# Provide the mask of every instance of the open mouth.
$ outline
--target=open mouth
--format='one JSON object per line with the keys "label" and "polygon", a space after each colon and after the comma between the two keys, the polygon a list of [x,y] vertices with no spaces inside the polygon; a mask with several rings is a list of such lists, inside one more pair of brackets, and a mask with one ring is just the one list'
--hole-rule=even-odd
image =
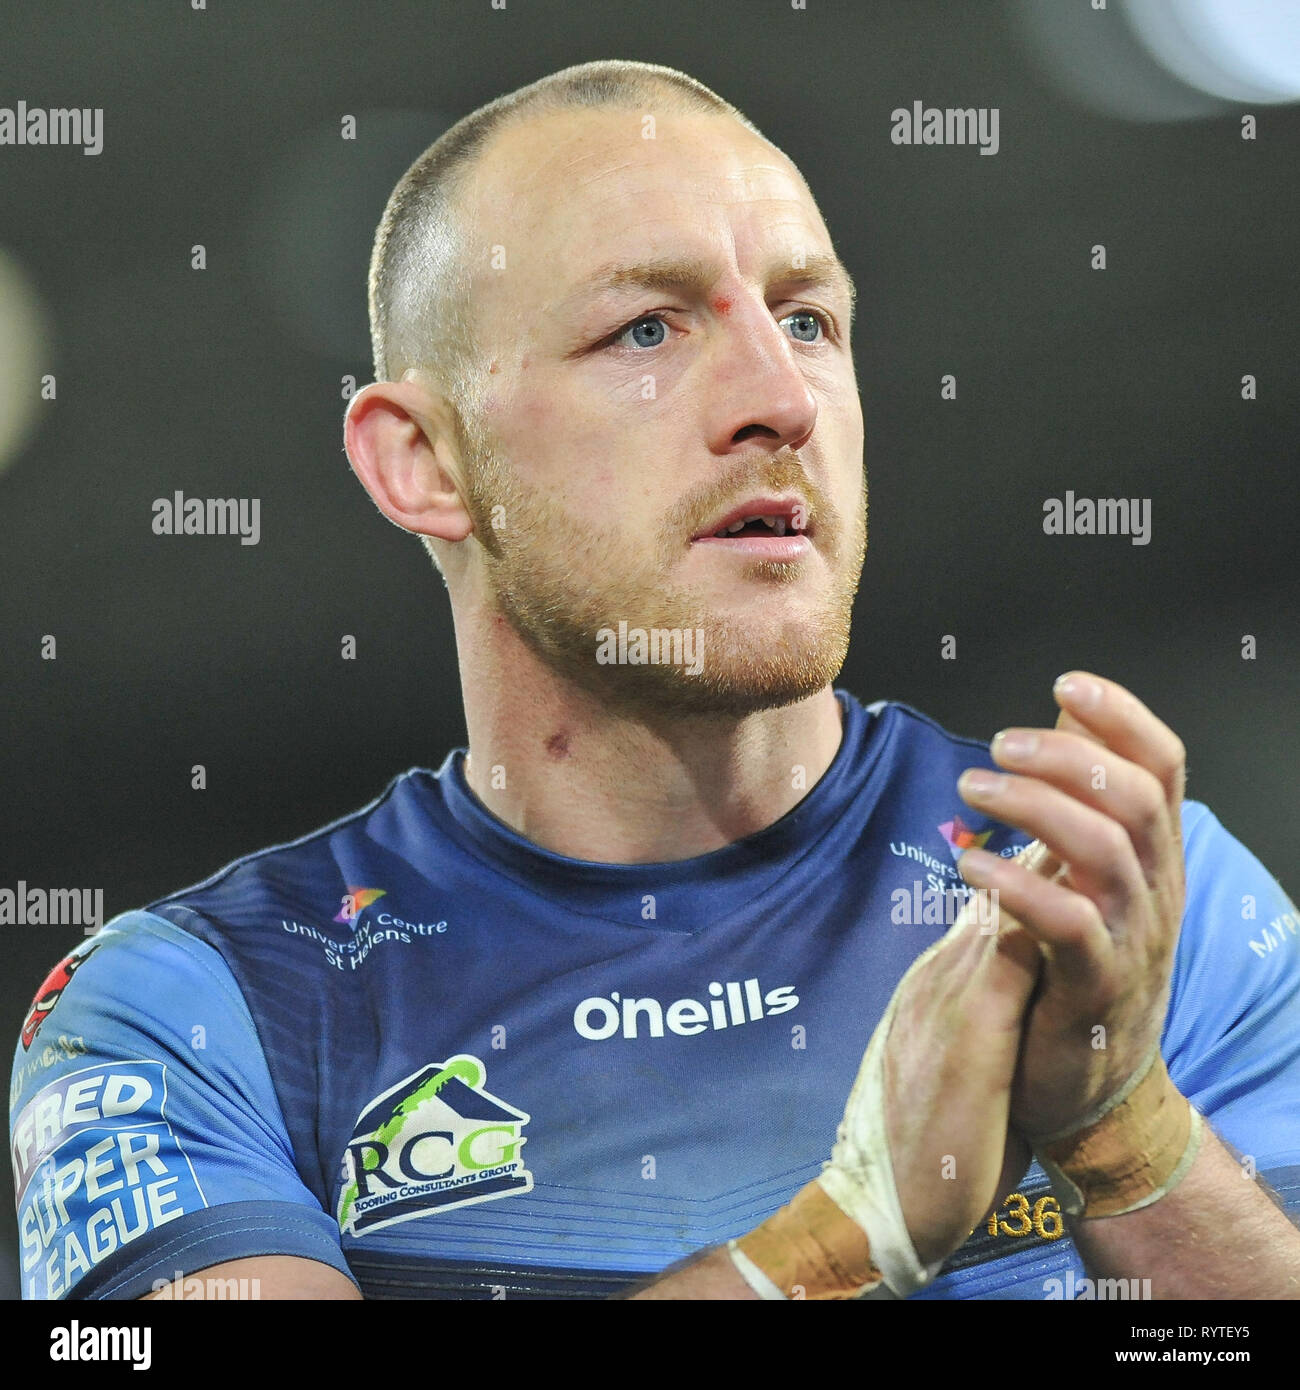
{"label": "open mouth", "polygon": [[733,536],[784,536],[791,528],[789,520],[785,515],[764,515],[738,519],[713,534],[715,539],[727,539]]}
{"label": "open mouth", "polygon": [[797,497],[783,498],[770,497],[750,498],[709,523],[707,527],[692,538],[692,543],[719,543],[750,554],[766,554],[773,558],[796,558],[810,550],[812,530],[807,504]]}

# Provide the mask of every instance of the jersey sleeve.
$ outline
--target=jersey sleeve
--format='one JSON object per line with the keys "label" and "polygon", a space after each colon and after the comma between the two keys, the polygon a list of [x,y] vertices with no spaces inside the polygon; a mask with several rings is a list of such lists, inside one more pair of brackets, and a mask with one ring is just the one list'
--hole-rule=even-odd
{"label": "jersey sleeve", "polygon": [[1185,802],[1182,817],[1186,871],[1186,901],[1162,1048],[1172,1079],[1223,1139],[1236,1149],[1248,1171],[1260,1173],[1281,1198],[1293,1220],[1300,1215],[1300,913],[1265,867],[1201,803]]}
{"label": "jersey sleeve", "polygon": [[130,1299],[215,1263],[257,1255],[291,1255],[322,1261],[352,1278],[340,1247],[338,1228],[300,1178],[254,1020],[228,967],[215,949],[154,914],[134,911],[116,919],[55,967],[38,994],[16,1049],[11,1089],[11,1147],[18,1216],[22,1296],[31,1299],[94,1298]]}

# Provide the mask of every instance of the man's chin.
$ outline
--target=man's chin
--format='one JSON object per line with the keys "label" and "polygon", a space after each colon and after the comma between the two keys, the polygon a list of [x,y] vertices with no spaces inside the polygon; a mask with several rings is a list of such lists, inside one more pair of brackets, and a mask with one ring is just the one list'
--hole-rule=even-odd
{"label": "man's chin", "polygon": [[[667,719],[694,716],[742,717],[752,713],[789,706],[826,688],[838,676],[847,654],[852,612],[852,592],[804,596],[789,590],[735,605],[625,579],[619,593],[590,592],[586,605],[529,575],[529,583],[500,584],[495,595],[500,613],[552,671],[588,693],[598,704],[634,718]],[[630,619],[609,617],[620,612],[636,615]]]}
{"label": "man's chin", "polygon": [[721,718],[740,718],[766,710],[784,708],[816,694],[834,679],[833,672],[818,680],[810,667],[797,674],[782,673],[779,677],[757,679],[752,676],[725,682],[686,678],[671,685],[658,707],[665,712],[683,716],[713,716]]}
{"label": "man's chin", "polygon": [[829,642],[816,649],[805,648],[774,653],[722,651],[710,652],[706,643],[695,666],[686,663],[624,665],[602,668],[598,676],[602,703],[635,714],[664,717],[707,716],[738,718],[765,710],[783,708],[814,695],[832,683],[842,667],[848,643]]}

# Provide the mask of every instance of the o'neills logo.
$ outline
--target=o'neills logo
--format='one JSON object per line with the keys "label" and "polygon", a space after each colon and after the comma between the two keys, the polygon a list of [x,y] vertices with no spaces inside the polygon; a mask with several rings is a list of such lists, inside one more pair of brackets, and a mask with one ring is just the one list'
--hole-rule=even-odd
{"label": "o'neills logo", "polygon": [[667,1031],[685,1037],[711,1030],[720,1030],[788,1012],[800,1004],[794,986],[779,987],[762,994],[757,977],[740,982],[711,982],[708,986],[708,1002],[684,997],[663,1006],[658,999],[623,996],[617,991],[584,999],[574,1009],[573,1024],[580,1037],[595,1041],[607,1040],[621,1031],[622,1037],[635,1040],[643,1023],[648,1037],[663,1037]]}

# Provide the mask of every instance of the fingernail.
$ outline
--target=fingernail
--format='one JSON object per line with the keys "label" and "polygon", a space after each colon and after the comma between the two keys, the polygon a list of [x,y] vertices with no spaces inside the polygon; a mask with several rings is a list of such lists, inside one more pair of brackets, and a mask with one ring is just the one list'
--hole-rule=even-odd
{"label": "fingernail", "polygon": [[1005,779],[997,773],[981,769],[970,769],[963,773],[959,781],[959,790],[964,794],[979,796],[990,796],[1002,788]]}
{"label": "fingernail", "polygon": [[1081,710],[1090,710],[1096,707],[1101,697],[1101,687],[1095,680],[1077,673],[1068,673],[1059,677],[1054,685],[1055,692],[1070,704]]}
{"label": "fingernail", "polygon": [[996,734],[991,744],[991,750],[996,754],[1012,760],[1027,759],[1037,752],[1040,744],[1039,735],[1034,730],[1003,730]]}

